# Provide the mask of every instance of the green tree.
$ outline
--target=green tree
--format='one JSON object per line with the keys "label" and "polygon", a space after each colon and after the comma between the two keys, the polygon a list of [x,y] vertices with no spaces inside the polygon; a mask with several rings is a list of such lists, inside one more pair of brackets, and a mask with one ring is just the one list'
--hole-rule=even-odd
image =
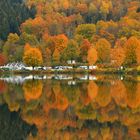
{"label": "green tree", "polygon": [[26,45],[24,44],[28,43],[32,45],[37,45],[38,43],[38,41],[35,35],[25,33],[24,31],[20,36],[20,40],[19,43],[23,45]]}
{"label": "green tree", "polygon": [[79,55],[79,49],[77,43],[73,40],[69,40],[67,48],[65,48],[61,55],[61,59],[62,61],[73,60],[77,60]]}
{"label": "green tree", "polygon": [[60,61],[60,54],[58,50],[56,48],[55,50],[52,57],[53,61],[53,64],[58,64]]}
{"label": "green tree", "polygon": [[81,35],[86,39],[90,40],[93,35],[95,35],[96,31],[96,29],[95,24],[83,24],[79,25],[76,29],[75,35],[76,34],[77,35]]}
{"label": "green tree", "polygon": [[23,48],[20,44],[19,46],[19,36],[16,34],[10,33],[7,40],[4,45],[3,48],[3,53],[7,58],[9,62],[17,61],[21,61],[22,59]]}

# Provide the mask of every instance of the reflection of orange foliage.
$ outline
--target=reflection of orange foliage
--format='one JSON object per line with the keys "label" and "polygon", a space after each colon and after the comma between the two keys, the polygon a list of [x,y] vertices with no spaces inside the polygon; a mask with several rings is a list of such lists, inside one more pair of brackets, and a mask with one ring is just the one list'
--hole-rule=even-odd
{"label": "reflection of orange foliage", "polygon": [[61,93],[60,85],[55,85],[57,86],[54,86],[53,90],[55,94],[55,97],[56,101],[54,105],[54,108],[56,108],[60,110],[65,110],[68,106],[68,101],[66,97]]}
{"label": "reflection of orange foliage", "polygon": [[110,103],[111,99],[110,92],[110,85],[107,85],[105,84],[98,87],[98,93],[95,100],[96,100],[101,107],[105,107],[106,106]]}
{"label": "reflection of orange foliage", "polygon": [[128,106],[132,108],[136,108],[140,106],[140,83],[138,83],[136,89],[136,91],[132,90],[131,92],[130,89],[128,93],[127,91],[127,102]]}
{"label": "reflection of orange foliage", "polygon": [[65,139],[63,140],[70,140],[71,135],[69,134],[71,133],[67,132],[65,133],[63,138]]}
{"label": "reflection of orange foliage", "polygon": [[46,102],[46,105],[45,103],[44,108],[45,112],[47,112],[52,108],[64,111],[68,106],[69,105],[68,100],[62,93],[61,89],[59,84],[55,85],[54,84],[52,91],[52,93],[48,93],[51,95],[49,95],[50,97],[49,98],[49,102]]}
{"label": "reflection of orange foliage", "polygon": [[101,129],[101,133],[103,140],[112,140],[113,139],[113,135],[112,130],[111,132],[109,127],[102,127]]}
{"label": "reflection of orange foliage", "polygon": [[6,83],[4,81],[0,81],[0,94],[4,93],[6,89]]}
{"label": "reflection of orange foliage", "polygon": [[91,100],[95,99],[96,95],[97,97],[98,88],[94,81],[90,81],[88,85],[88,96],[89,96]]}
{"label": "reflection of orange foliage", "polygon": [[88,136],[88,129],[84,129],[78,132],[80,140],[81,139],[86,139]]}
{"label": "reflection of orange foliage", "polygon": [[127,111],[127,114],[123,115],[121,118],[121,122],[127,126],[131,126],[128,128],[134,128],[135,124],[138,128],[140,125],[139,123],[140,121],[139,113],[132,113],[131,111]]}
{"label": "reflection of orange foliage", "polygon": [[[116,105],[115,107],[114,103],[111,103],[105,107],[101,108],[100,111],[100,116],[98,116],[98,118],[99,122],[103,122],[101,123],[109,121],[110,122],[115,122],[113,121],[118,120],[118,116],[117,112],[114,112]],[[109,112],[112,112],[110,115]]]}
{"label": "reflection of orange foliage", "polygon": [[27,101],[34,100],[38,99],[41,95],[42,94],[42,90],[43,86],[41,81],[26,81],[28,82],[24,83],[23,87],[25,100]]}
{"label": "reflection of orange foliage", "polygon": [[88,105],[91,101],[90,97],[86,94],[84,97],[84,105]]}
{"label": "reflection of orange foliage", "polygon": [[60,95],[56,97],[57,99],[55,105],[57,109],[61,110],[65,110],[68,106],[68,102],[67,98],[62,95]]}
{"label": "reflection of orange foliage", "polygon": [[119,105],[125,107],[126,107],[127,103],[126,105],[126,90],[123,83],[121,82],[123,81],[118,80],[117,82],[117,79],[111,87],[111,95],[114,99],[118,106]]}

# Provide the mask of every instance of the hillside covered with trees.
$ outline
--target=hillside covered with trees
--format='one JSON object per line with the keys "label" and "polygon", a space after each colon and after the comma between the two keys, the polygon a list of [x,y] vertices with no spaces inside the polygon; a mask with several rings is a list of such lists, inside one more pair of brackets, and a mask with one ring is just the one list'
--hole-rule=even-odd
{"label": "hillside covered with trees", "polygon": [[33,6],[29,9],[23,2],[23,0],[1,0],[0,3],[0,22],[1,20],[0,25],[0,39],[4,39],[4,41],[7,37],[10,32],[15,33],[19,34],[20,32],[20,24],[30,17],[34,18],[34,16],[36,12],[34,6]]}
{"label": "hillside covered with trees", "polygon": [[[6,41],[0,41],[0,64],[2,65],[8,62],[18,61],[22,61],[26,64],[30,66],[47,65],[51,65],[66,64],[67,60],[76,60],[76,62],[81,63],[86,65],[88,64],[92,65],[96,63],[101,66],[105,66],[118,67],[122,65],[131,66],[140,64],[140,0],[71,0],[27,0],[23,2],[20,0],[14,0],[14,1],[7,12],[3,12],[4,6],[8,8],[8,4],[6,5],[4,1],[0,3],[1,10],[0,10],[2,22],[0,26],[0,38],[4,40],[9,32],[9,34]],[[11,16],[14,18],[10,18],[5,15]],[[7,3],[10,3],[10,0],[7,0]],[[12,9],[16,10],[12,13]],[[35,12],[37,14],[34,16]]]}

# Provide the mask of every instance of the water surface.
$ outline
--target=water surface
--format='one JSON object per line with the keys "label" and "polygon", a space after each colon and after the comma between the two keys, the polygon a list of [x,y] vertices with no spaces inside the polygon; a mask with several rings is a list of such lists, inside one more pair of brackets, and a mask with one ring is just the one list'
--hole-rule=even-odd
{"label": "water surface", "polygon": [[111,75],[106,76],[82,75],[53,75],[43,76],[34,75],[23,76],[17,75],[19,76],[0,76],[0,140],[72,140],[129,140],[133,139],[140,140],[140,77],[122,76],[115,76]]}

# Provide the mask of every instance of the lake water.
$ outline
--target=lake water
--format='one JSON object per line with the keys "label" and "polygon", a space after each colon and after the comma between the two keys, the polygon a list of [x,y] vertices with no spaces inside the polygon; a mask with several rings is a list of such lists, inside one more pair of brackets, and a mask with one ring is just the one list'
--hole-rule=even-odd
{"label": "lake water", "polygon": [[96,75],[98,76],[90,75],[59,75],[37,76],[39,75],[33,76],[32,75],[26,76],[19,76],[1,76],[0,79],[0,140],[139,140],[140,138],[140,77],[124,76],[115,76],[111,75],[106,76]]}

